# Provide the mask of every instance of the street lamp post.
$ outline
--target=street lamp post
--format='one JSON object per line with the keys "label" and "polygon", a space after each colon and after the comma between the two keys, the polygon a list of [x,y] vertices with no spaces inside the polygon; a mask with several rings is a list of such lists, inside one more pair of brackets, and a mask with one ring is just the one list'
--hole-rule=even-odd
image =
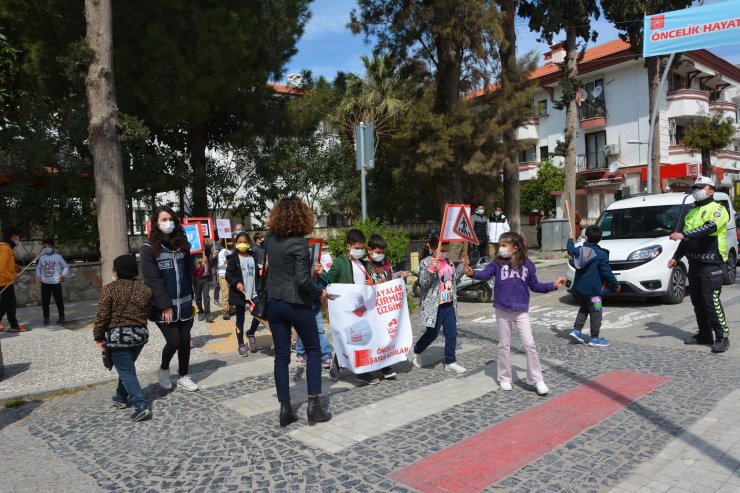
{"label": "street lamp post", "polygon": [[[647,194],[651,193],[651,189],[652,173],[650,158],[648,156],[647,169]],[[638,140],[628,140],[627,143],[630,144],[639,145],[637,146],[648,145],[649,147],[649,142],[645,142]],[[638,160],[641,161],[640,156],[640,147],[638,147]]]}

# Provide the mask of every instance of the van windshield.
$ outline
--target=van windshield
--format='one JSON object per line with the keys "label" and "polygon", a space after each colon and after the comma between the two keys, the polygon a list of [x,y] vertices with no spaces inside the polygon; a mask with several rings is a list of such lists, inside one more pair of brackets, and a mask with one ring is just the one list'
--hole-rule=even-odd
{"label": "van windshield", "polygon": [[654,238],[668,235],[673,232],[681,216],[682,205],[674,205],[608,210],[603,213],[596,223],[603,231],[602,239]]}

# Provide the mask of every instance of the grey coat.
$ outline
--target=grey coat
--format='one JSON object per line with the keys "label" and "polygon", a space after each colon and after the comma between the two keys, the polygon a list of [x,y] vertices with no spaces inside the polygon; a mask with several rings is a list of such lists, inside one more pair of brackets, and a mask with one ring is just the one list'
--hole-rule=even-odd
{"label": "grey coat", "polygon": [[[436,323],[437,315],[439,304],[439,278],[436,274],[429,271],[430,266],[433,258],[430,256],[421,261],[419,269],[420,297],[421,302],[419,318],[419,327],[434,327]],[[455,270],[454,283],[456,287],[460,280],[464,274],[464,270],[461,263]],[[456,313],[457,303],[456,291],[453,290],[453,304]]]}

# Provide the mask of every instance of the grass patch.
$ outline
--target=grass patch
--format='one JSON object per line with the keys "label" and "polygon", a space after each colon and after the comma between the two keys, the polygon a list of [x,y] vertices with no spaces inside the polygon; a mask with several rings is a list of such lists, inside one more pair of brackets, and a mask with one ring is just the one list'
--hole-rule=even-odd
{"label": "grass patch", "polygon": [[93,389],[93,388],[109,383],[108,381],[103,382],[75,387],[63,389],[47,394],[45,398],[61,397],[75,394],[85,390]]}
{"label": "grass patch", "polygon": [[15,408],[20,407],[31,401],[29,401],[22,397],[16,397],[8,400],[3,403],[5,409],[11,409]]}

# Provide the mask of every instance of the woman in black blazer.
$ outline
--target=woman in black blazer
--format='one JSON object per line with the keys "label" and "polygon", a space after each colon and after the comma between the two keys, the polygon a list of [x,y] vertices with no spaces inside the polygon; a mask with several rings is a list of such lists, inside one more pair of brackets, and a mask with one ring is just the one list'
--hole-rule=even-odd
{"label": "woman in black blazer", "polygon": [[331,420],[331,413],[325,412],[319,400],[321,389],[321,356],[318,330],[312,308],[312,294],[326,299],[327,292],[311,280],[311,264],[306,236],[312,231],[314,224],[314,215],[311,209],[296,196],[280,199],[271,211],[268,220],[269,234],[265,240],[266,260],[266,285],[268,300],[268,320],[272,333],[275,350],[275,364],[274,373],[278,399],[281,405],[279,426],[284,427],[298,419],[290,406],[289,375],[288,367],[291,355],[291,327],[295,328],[304,345],[307,357],[307,387],[309,400],[307,408],[307,417],[309,424]]}
{"label": "woman in black blazer", "polygon": [[234,237],[236,253],[227,257],[227,264],[225,277],[229,287],[229,304],[236,308],[236,330],[239,356],[246,357],[248,353],[244,338],[245,316],[249,303],[256,302],[256,290],[260,279],[257,259],[250,247],[250,241],[247,233],[241,232]]}

